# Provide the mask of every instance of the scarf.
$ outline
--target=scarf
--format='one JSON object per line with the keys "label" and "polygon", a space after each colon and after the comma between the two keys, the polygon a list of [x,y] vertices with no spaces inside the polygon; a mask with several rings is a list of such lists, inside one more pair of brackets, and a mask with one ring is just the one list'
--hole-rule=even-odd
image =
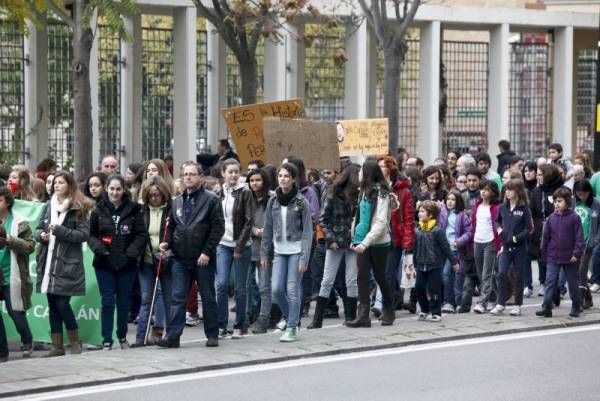
{"label": "scarf", "polygon": [[437,224],[437,220],[435,219],[431,219],[425,222],[419,221],[419,226],[421,227],[422,231],[427,232],[431,231],[436,225]]}
{"label": "scarf", "polygon": [[297,186],[293,186],[289,192],[285,193],[279,188],[276,189],[276,194],[278,201],[282,206],[287,207],[291,201],[295,198],[298,192]]}
{"label": "scarf", "polygon": [[[62,224],[71,205],[71,199],[66,199],[61,203],[59,203],[57,195],[53,195],[50,202],[50,220],[48,227],[51,225],[60,225]],[[47,293],[50,279],[50,273],[55,245],[56,239],[55,235],[47,228],[47,233],[49,234],[48,249],[45,263],[44,276],[42,281],[41,290],[42,293]]]}

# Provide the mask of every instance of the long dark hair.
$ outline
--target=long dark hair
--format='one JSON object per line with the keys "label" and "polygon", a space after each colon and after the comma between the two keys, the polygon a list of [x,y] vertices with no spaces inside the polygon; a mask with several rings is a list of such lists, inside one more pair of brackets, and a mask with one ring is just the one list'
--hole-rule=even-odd
{"label": "long dark hair", "polygon": [[370,159],[365,161],[362,167],[362,179],[360,187],[361,192],[367,196],[378,186],[382,189],[387,189],[387,183],[383,174],[383,173],[376,160]]}
{"label": "long dark hair", "polygon": [[455,206],[454,210],[457,214],[461,212],[464,212],[465,208],[465,204],[464,199],[459,191],[455,189],[452,190],[447,193],[446,198],[447,201],[448,197],[452,195],[455,199]]}
{"label": "long dark hair", "polygon": [[498,186],[496,182],[491,180],[487,180],[489,181],[484,182],[481,187],[481,190],[487,189],[491,192],[491,196],[489,202],[491,205],[500,203],[500,192],[498,188]]}
{"label": "long dark hair", "polygon": [[[265,207],[269,199],[269,190],[270,186],[269,182],[269,178],[267,174],[263,168],[255,169],[248,172],[246,178],[246,182],[251,191],[253,196],[255,200],[259,206]],[[250,187],[250,180],[253,175],[260,175],[263,181],[262,194],[258,194],[253,191]]]}
{"label": "long dark hair", "polygon": [[361,167],[357,164],[352,164],[347,166],[333,184],[332,191],[329,195],[340,195],[344,197],[349,201],[353,203],[357,201],[358,197],[360,184],[358,178]]}
{"label": "long dark hair", "polygon": [[435,191],[438,192],[444,189],[444,181],[445,179],[443,174],[439,166],[428,166],[423,170],[422,175],[422,179],[424,183],[427,187],[428,192],[429,191],[429,187],[427,183],[427,178],[433,174],[437,174],[439,178],[439,182],[437,188],[435,188]]}
{"label": "long dark hair", "polygon": [[277,174],[277,168],[270,164],[268,164],[261,168],[261,169],[265,174],[268,178],[265,184],[266,185],[267,185],[268,190],[274,191],[278,185]]}
{"label": "long dark hair", "polygon": [[577,196],[577,192],[587,192],[589,193],[588,197],[585,202],[585,205],[589,207],[593,204],[594,198],[594,192],[590,182],[587,178],[579,181],[575,182],[573,192],[575,196],[576,202],[581,202],[582,200]]}
{"label": "long dark hair", "polygon": [[67,184],[68,188],[68,192],[67,196],[71,201],[72,206],[78,207],[76,215],[78,219],[83,219],[87,218],[89,213],[93,207],[93,205],[81,192],[72,174],[68,172],[64,171],[59,171],[54,174],[53,186],[57,178],[62,178]]}
{"label": "long dark hair", "polygon": [[291,164],[295,166],[297,170],[297,177],[294,177],[296,180],[298,188],[301,189],[310,184],[306,177],[306,169],[303,160],[295,156],[291,156],[287,158],[287,164]]}

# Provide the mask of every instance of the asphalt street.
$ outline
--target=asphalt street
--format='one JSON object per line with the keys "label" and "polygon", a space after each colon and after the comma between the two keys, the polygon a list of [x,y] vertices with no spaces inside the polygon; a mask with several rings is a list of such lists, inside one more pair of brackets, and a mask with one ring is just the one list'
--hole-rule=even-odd
{"label": "asphalt street", "polygon": [[447,400],[474,401],[508,401],[599,400],[598,387],[598,358],[600,354],[600,325],[535,332],[407,347],[395,349],[307,359],[186,375],[172,376],[23,397],[19,400],[48,400],[52,399],[98,401],[127,400],[242,400],[246,401],[293,400],[379,400],[408,400],[431,401]]}

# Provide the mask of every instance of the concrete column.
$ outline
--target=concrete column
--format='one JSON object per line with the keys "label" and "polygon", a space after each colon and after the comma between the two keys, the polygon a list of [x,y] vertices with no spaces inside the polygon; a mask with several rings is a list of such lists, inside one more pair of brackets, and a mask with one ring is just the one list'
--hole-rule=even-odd
{"label": "concrete column", "polygon": [[25,58],[29,61],[25,64],[24,75],[25,97],[25,146],[26,156],[24,162],[33,171],[38,163],[48,155],[48,61],[47,53],[48,47],[47,29],[45,21],[41,20],[43,28],[38,31],[32,24],[28,24],[30,34],[25,39]]}
{"label": "concrete column", "polygon": [[121,153],[120,163],[121,171],[125,172],[128,165],[133,162],[142,160],[142,65],[141,55],[142,51],[141,15],[124,18],[127,31],[133,36],[133,43],[121,42],[121,77],[120,88],[121,92],[120,115],[121,139],[119,148]]}
{"label": "concrete column", "polygon": [[276,43],[268,39],[264,40],[264,59],[265,59],[263,75],[264,75],[264,98],[265,102],[269,102],[281,100],[285,100],[286,96],[286,81],[287,75],[286,71],[287,59],[286,44],[289,34],[284,34],[283,43]]}
{"label": "concrete column", "polygon": [[346,55],[348,59],[345,65],[345,101],[344,106],[346,119],[360,119],[367,118],[374,115],[376,94],[375,90],[376,76],[376,65],[377,61],[376,52],[372,35],[367,23],[363,23],[346,41]]}
{"label": "concrete column", "polygon": [[304,99],[305,95],[305,48],[304,43],[295,39],[304,34],[304,25],[289,24],[286,29],[292,33],[285,36],[286,55],[287,59],[285,67],[286,73],[286,88],[285,95],[286,99],[293,99],[297,98]]}
{"label": "concrete column", "polygon": [[[91,102],[92,132],[92,166],[93,172],[99,163],[100,149],[99,120],[99,39],[99,35],[95,34],[91,50],[89,67],[90,87]],[[92,19],[91,26],[94,27],[97,25],[97,10]]]}
{"label": "concrete column", "polygon": [[554,64],[553,89],[553,119],[552,124],[553,142],[561,143],[563,147],[563,153],[568,156],[572,155],[573,149],[573,140],[574,134],[572,122],[573,120],[573,109],[571,104],[573,93],[573,27],[555,28],[554,41],[555,39],[553,66]]}
{"label": "concrete column", "polygon": [[[496,144],[501,140],[509,140],[509,81],[510,59],[509,34],[509,24],[503,24],[492,28],[490,34],[489,59],[488,93],[487,110],[488,151],[495,148]],[[497,160],[493,157],[492,164],[492,169],[496,169]]]}
{"label": "concrete column", "polygon": [[208,65],[207,76],[207,140],[212,152],[216,153],[217,141],[223,138],[227,138],[227,128],[225,122],[221,116],[221,109],[226,106],[226,46],[216,31],[214,26],[207,21],[206,23],[207,35],[207,61]]}
{"label": "concrete column", "polygon": [[434,21],[422,25],[420,29],[420,55],[419,94],[419,108],[418,125],[420,134],[418,138],[417,149],[417,154],[424,159],[426,165],[430,164],[436,158],[441,154],[441,136],[439,118],[440,80],[440,57],[441,35],[441,25],[439,21]]}
{"label": "concrete column", "polygon": [[175,166],[187,160],[195,160],[196,154],[196,128],[197,98],[196,93],[197,89],[196,78],[197,59],[196,24],[197,12],[195,7],[183,7],[174,9],[173,13],[174,23],[173,36],[174,58],[174,101],[173,132],[174,150],[173,154]]}

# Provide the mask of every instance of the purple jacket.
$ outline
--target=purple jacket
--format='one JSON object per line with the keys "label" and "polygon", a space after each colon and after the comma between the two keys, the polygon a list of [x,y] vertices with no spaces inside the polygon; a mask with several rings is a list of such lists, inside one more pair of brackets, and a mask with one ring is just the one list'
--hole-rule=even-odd
{"label": "purple jacket", "polygon": [[569,209],[560,215],[556,211],[550,215],[545,224],[542,241],[542,260],[547,263],[562,264],[570,264],[571,257],[574,256],[579,260],[583,254],[584,248],[584,243],[582,225],[579,217],[573,210]]}
{"label": "purple jacket", "polygon": [[318,195],[314,189],[311,185],[307,185],[300,189],[300,193],[305,197],[308,202],[311,216],[314,227],[314,225],[318,224],[320,216],[320,207]]}
{"label": "purple jacket", "polygon": [[469,253],[470,249],[471,231],[471,225],[469,217],[463,212],[459,212],[456,217],[455,228],[455,236],[457,244],[458,261],[460,266],[461,272],[464,271],[464,263],[465,257]]}

